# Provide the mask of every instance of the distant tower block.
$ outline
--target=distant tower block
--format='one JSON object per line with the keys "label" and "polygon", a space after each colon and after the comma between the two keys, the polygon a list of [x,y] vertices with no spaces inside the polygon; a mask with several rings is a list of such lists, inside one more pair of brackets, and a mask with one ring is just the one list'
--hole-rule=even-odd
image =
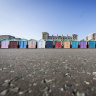
{"label": "distant tower block", "polygon": [[44,40],[48,40],[49,34],[48,32],[42,32],[42,39]]}

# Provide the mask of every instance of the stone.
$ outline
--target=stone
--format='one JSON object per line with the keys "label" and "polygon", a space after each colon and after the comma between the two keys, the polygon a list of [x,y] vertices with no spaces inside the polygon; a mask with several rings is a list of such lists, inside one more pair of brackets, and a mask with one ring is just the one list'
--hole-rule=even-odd
{"label": "stone", "polygon": [[50,83],[54,80],[51,79],[47,80],[48,79],[44,79],[40,82],[43,83]]}
{"label": "stone", "polygon": [[11,86],[9,85],[11,84],[6,82],[2,84],[2,86],[7,87]]}
{"label": "stone", "polygon": [[15,93],[19,91],[19,88],[17,87],[13,88],[10,88],[11,93],[12,92],[16,92]]}
{"label": "stone", "polygon": [[49,93],[53,92],[51,91],[53,90],[49,89]]}
{"label": "stone", "polygon": [[47,83],[51,83],[52,82],[51,78],[50,80],[46,80]]}
{"label": "stone", "polygon": [[3,90],[0,94],[2,96],[6,96],[6,95],[8,91],[7,89],[5,90]]}
{"label": "stone", "polygon": [[28,77],[32,77],[32,74],[28,74]]}
{"label": "stone", "polygon": [[3,68],[5,70],[8,68]]}
{"label": "stone", "polygon": [[62,88],[59,89],[62,91],[64,91],[64,89]]}
{"label": "stone", "polygon": [[93,77],[93,80],[96,80],[96,77]]}
{"label": "stone", "polygon": [[24,94],[24,93],[25,92],[21,91],[17,94],[21,95]]}
{"label": "stone", "polygon": [[2,85],[2,86],[7,87],[11,86],[10,85],[11,80],[5,80],[3,84]]}
{"label": "stone", "polygon": [[72,87],[72,84],[68,83],[66,85],[65,83],[65,88],[68,87]]}
{"label": "stone", "polygon": [[42,83],[46,83],[46,79],[45,78],[40,82]]}
{"label": "stone", "polygon": [[71,74],[67,73],[63,76],[66,77],[71,78]]}
{"label": "stone", "polygon": [[12,73],[14,73],[14,71],[9,71]]}
{"label": "stone", "polygon": [[0,69],[1,72],[3,69]]}
{"label": "stone", "polygon": [[65,60],[66,63],[68,60]]}
{"label": "stone", "polygon": [[34,75],[37,73],[35,72],[31,73]]}
{"label": "stone", "polygon": [[11,68],[12,66],[13,65],[8,66]]}
{"label": "stone", "polygon": [[43,96],[49,96],[48,92],[46,90],[43,94]]}
{"label": "stone", "polygon": [[91,73],[89,72],[86,73],[89,75],[91,75]]}
{"label": "stone", "polygon": [[4,80],[6,81],[3,81],[7,83],[11,81],[12,80]]}
{"label": "stone", "polygon": [[36,86],[37,84],[38,83],[33,83],[33,86]]}
{"label": "stone", "polygon": [[93,75],[96,75],[96,72],[93,72]]}
{"label": "stone", "polygon": [[72,92],[73,95],[76,96],[76,94],[77,90],[75,88]]}
{"label": "stone", "polygon": [[82,92],[83,93],[77,92],[76,96],[88,96],[86,94]]}
{"label": "stone", "polygon": [[32,90],[29,90],[28,93],[32,93]]}
{"label": "stone", "polygon": [[10,87],[14,87],[15,85],[11,83],[10,86]]}
{"label": "stone", "polygon": [[79,84],[75,84],[75,86],[79,86]]}
{"label": "stone", "polygon": [[53,75],[57,74],[55,73],[57,72],[53,72]]}
{"label": "stone", "polygon": [[83,82],[88,85],[90,84],[90,83],[86,81]]}

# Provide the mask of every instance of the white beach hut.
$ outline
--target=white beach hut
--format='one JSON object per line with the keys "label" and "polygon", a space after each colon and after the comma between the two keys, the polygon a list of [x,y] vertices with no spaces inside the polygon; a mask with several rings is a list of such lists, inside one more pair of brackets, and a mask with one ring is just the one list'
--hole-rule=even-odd
{"label": "white beach hut", "polygon": [[45,41],[41,39],[40,39],[37,44],[37,48],[45,48]]}

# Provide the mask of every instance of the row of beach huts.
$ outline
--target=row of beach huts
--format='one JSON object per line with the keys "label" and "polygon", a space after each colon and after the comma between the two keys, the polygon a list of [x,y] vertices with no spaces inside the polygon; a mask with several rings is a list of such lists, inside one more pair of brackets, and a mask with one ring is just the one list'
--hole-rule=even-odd
{"label": "row of beach huts", "polygon": [[58,40],[59,41],[55,41],[49,40],[45,41],[41,39],[39,41],[33,40],[35,39],[28,40],[24,39],[20,40],[13,40],[15,39],[8,40],[4,39],[6,40],[0,40],[0,48],[96,48],[96,41],[91,40],[89,41],[67,41],[69,40],[64,41],[60,41]]}

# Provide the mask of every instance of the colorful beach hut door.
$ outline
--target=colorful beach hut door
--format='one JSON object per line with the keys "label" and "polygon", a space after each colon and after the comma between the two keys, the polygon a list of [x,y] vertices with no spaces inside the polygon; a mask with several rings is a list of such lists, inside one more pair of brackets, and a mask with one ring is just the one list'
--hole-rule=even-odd
{"label": "colorful beach hut door", "polygon": [[32,48],[36,48],[36,41],[32,41]]}
{"label": "colorful beach hut door", "polygon": [[53,48],[53,41],[46,41],[46,48]]}
{"label": "colorful beach hut door", "polygon": [[23,48],[27,48],[27,41],[24,41],[23,44]]}
{"label": "colorful beach hut door", "polygon": [[27,41],[19,41],[19,48],[28,48],[26,47],[27,45]]}
{"label": "colorful beach hut door", "polygon": [[19,41],[19,48],[23,48],[23,41]]}
{"label": "colorful beach hut door", "polygon": [[29,41],[28,44],[28,48],[36,48],[36,41]]}
{"label": "colorful beach hut door", "polygon": [[95,48],[95,41],[90,41],[88,42],[89,44],[89,48]]}
{"label": "colorful beach hut door", "polygon": [[9,44],[9,42],[7,41],[1,41],[1,48],[8,48]]}
{"label": "colorful beach hut door", "polygon": [[38,48],[45,48],[45,41],[43,40],[39,40],[38,43]]}
{"label": "colorful beach hut door", "polygon": [[55,41],[55,48],[62,48],[61,41]]}
{"label": "colorful beach hut door", "polygon": [[18,48],[18,41],[10,41],[10,48]]}
{"label": "colorful beach hut door", "polygon": [[80,48],[87,48],[87,42],[85,41],[80,41]]}
{"label": "colorful beach hut door", "polygon": [[78,41],[72,41],[72,48],[78,48]]}
{"label": "colorful beach hut door", "polygon": [[70,48],[70,42],[69,41],[65,41],[64,44],[64,48]]}

